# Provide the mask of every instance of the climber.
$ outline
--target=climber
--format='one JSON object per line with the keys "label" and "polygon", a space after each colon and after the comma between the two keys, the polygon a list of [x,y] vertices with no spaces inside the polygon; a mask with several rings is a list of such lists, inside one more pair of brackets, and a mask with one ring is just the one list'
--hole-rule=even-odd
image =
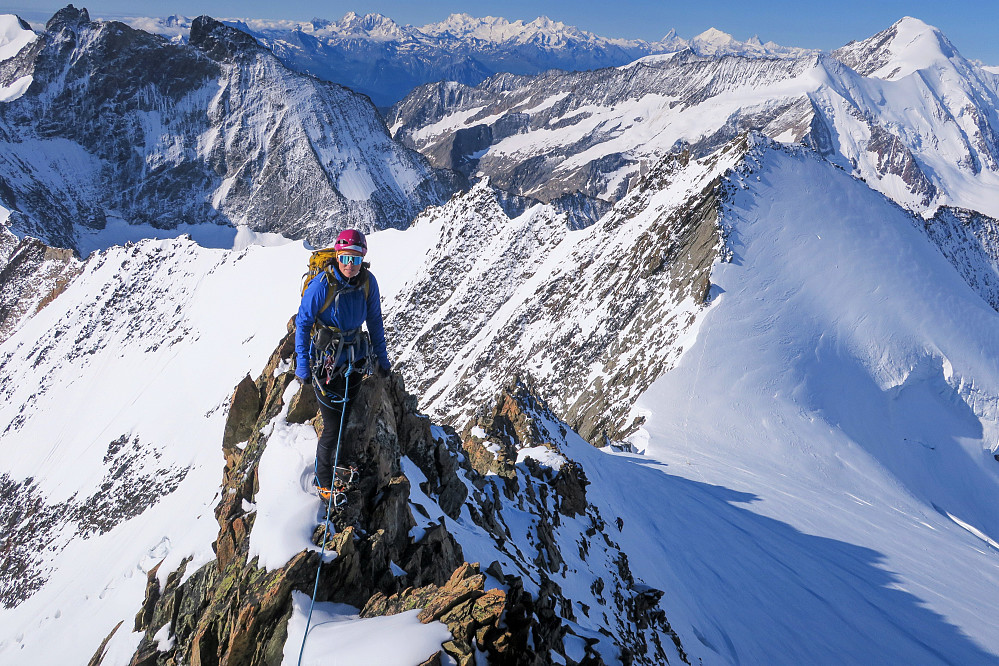
{"label": "climber", "polygon": [[[321,500],[329,506],[331,497],[349,479],[340,479],[341,470],[350,468],[343,451],[337,452],[341,426],[349,421],[352,402],[357,394],[363,374],[371,372],[382,377],[388,376],[390,364],[387,354],[378,284],[364,259],[368,250],[365,236],[359,230],[347,229],[338,235],[332,249],[335,258],[325,264],[305,286],[296,321],[296,378],[304,385],[313,383],[323,421],[323,430],[317,444],[315,482]],[[365,322],[367,326],[367,335],[360,328]]]}

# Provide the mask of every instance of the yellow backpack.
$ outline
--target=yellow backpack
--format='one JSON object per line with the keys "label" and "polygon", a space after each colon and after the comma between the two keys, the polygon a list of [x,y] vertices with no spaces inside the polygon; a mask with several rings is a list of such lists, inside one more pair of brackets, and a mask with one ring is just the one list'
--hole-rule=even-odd
{"label": "yellow backpack", "polygon": [[[329,286],[325,300],[317,315],[327,310],[334,301],[338,293],[341,289],[339,280],[333,274],[336,251],[333,247],[314,250],[310,256],[307,272],[303,275],[302,296],[304,296],[305,292],[312,280],[324,272],[328,274],[327,281]],[[370,295],[370,283],[366,267],[360,274],[360,283],[356,287],[364,290],[365,300]]]}

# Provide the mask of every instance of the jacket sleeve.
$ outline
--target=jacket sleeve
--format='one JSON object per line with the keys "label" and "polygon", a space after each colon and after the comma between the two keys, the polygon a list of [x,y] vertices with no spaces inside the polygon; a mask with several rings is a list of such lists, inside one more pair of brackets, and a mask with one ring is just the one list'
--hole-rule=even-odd
{"label": "jacket sleeve", "polygon": [[303,296],[295,321],[296,376],[302,379],[308,379],[311,375],[309,364],[309,350],[311,329],[325,300],[328,289],[326,275],[321,275],[310,282]]}
{"label": "jacket sleeve", "polygon": [[387,353],[383,319],[380,301],[380,291],[374,275],[369,273],[370,287],[366,305],[366,325],[380,366],[387,371],[391,367]]}

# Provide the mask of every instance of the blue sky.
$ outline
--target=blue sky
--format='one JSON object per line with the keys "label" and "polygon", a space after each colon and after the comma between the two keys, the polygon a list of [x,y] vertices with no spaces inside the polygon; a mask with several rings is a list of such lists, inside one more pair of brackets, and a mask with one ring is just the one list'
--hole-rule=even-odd
{"label": "blue sky", "polygon": [[[609,37],[657,39],[674,27],[681,37],[689,38],[713,26],[744,40],[754,35],[789,46],[832,49],[855,39],[865,39],[905,16],[913,16],[941,29],[964,56],[999,66],[999,41],[994,36],[999,23],[999,3],[988,0],[955,0],[951,2],[924,0],[851,0],[816,2],[797,0],[684,0],[680,2],[669,0],[503,0],[416,2],[409,0],[328,0],[323,2],[252,0],[178,0],[171,2],[144,0],[76,0],[76,5],[87,7],[92,16],[137,15],[160,16],[173,13],[196,16],[308,19],[315,17],[338,19],[348,11],[381,13],[399,22],[417,25],[438,21],[455,12],[530,20],[542,15]],[[46,0],[11,0],[0,4],[0,13],[17,13],[32,21],[42,21],[65,4]]]}

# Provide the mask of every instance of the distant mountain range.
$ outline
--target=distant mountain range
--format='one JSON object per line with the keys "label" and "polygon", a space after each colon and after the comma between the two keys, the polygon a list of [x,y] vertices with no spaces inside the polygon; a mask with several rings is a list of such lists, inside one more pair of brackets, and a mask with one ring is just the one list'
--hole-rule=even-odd
{"label": "distant mountain range", "polygon": [[999,217],[999,203],[993,195],[999,179],[999,77],[965,58],[940,31],[915,18],[905,18],[876,35],[829,53],[809,52],[772,57],[702,55],[688,49],[672,54],[646,57],[623,66],[583,72],[550,71],[536,76],[497,75],[472,88],[452,81],[422,85],[394,107],[387,118],[394,136],[429,157],[435,166],[460,171],[473,180],[487,178],[500,189],[546,201],[572,193],[610,202],[619,200],[664,155],[689,151],[695,158],[712,152],[742,133],[753,129],[785,143],[804,143],[910,210],[930,215],[941,205],[964,207]]}
{"label": "distant mountain range", "polygon": [[[390,106],[420,84],[446,80],[474,86],[496,73],[535,74],[552,69],[575,71],[619,66],[649,55],[671,53],[687,49],[705,56],[732,54],[767,57],[805,54],[807,50],[762,43],[757,37],[741,43],[727,34],[712,28],[688,41],[669,31],[660,41],[606,38],[542,16],[532,22],[513,21],[495,17],[476,18],[466,14],[453,14],[443,21],[419,27],[401,25],[380,14],[359,15],[351,11],[338,21],[317,19],[307,22],[236,19],[223,21],[248,32],[291,67],[368,94],[378,106]],[[134,27],[181,41],[187,39],[191,19],[177,15],[164,18],[132,18],[124,20]]]}

